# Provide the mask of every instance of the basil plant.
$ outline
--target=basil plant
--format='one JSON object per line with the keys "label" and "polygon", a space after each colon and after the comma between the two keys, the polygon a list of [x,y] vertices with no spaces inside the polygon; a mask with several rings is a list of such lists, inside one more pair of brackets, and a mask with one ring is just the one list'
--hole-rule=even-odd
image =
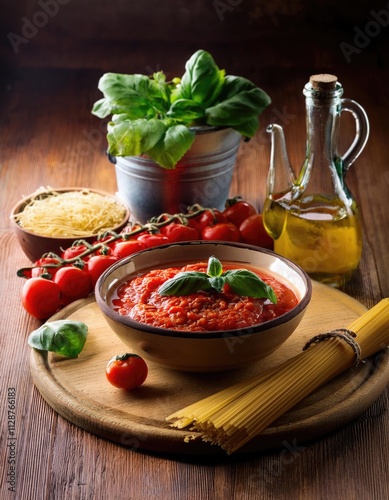
{"label": "basil plant", "polygon": [[197,50],[186,63],[184,76],[168,82],[163,71],[155,72],[151,77],[138,74],[131,75],[112,73],[106,73],[99,80],[98,88],[105,96],[94,104],[92,113],[102,119],[112,114],[107,133],[108,153],[112,156],[136,156],[145,154],[165,169],[174,169],[176,164],[190,148],[195,137],[193,127],[207,125],[217,127],[231,127],[247,139],[253,137],[259,127],[259,116],[271,101],[270,97],[252,82],[240,76],[226,75],[224,70],[219,69],[211,55],[203,50]]}

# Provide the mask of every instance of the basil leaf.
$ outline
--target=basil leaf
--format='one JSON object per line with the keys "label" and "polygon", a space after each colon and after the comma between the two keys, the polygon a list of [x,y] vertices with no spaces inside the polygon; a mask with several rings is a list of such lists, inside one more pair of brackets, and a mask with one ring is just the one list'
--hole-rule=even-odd
{"label": "basil leaf", "polygon": [[247,121],[239,125],[234,125],[234,129],[238,132],[244,137],[248,137],[249,138],[254,136],[259,127],[259,119],[258,117]]}
{"label": "basil leaf", "polygon": [[168,280],[158,289],[158,293],[163,296],[184,296],[202,290],[208,290],[212,288],[209,282],[207,274],[193,271],[179,273],[174,277]]}
{"label": "basil leaf", "polygon": [[277,303],[277,298],[272,288],[268,285],[254,273],[248,270],[234,270],[226,271],[223,275],[227,284],[229,285],[234,292],[240,295],[256,298],[268,298],[273,304]]}
{"label": "basil leaf", "polygon": [[218,292],[221,293],[226,282],[224,276],[217,276],[215,277],[210,277],[209,276],[208,281],[213,289],[214,289]]}
{"label": "basil leaf", "polygon": [[113,106],[113,104],[108,100],[104,98],[101,99],[94,103],[92,110],[92,114],[102,119],[106,117],[111,114],[111,110]]}
{"label": "basil leaf", "polygon": [[174,169],[177,163],[188,150],[192,144],[195,136],[194,132],[190,131],[186,126],[179,124],[166,129],[165,133],[157,143],[151,149],[147,151],[148,155],[163,167],[167,169]]}
{"label": "basil leaf", "polygon": [[190,124],[196,120],[200,119],[205,117],[205,111],[203,107],[199,104],[190,99],[179,99],[173,102],[167,114],[168,117],[183,121],[185,123]]}
{"label": "basil leaf", "polygon": [[217,277],[222,275],[223,270],[221,262],[215,256],[211,256],[208,260],[207,274],[212,277]]}
{"label": "basil leaf", "polygon": [[247,137],[252,137],[259,126],[259,121],[254,131],[252,120],[258,117],[261,112],[269,105],[271,101],[269,96],[261,89],[245,78],[232,76],[226,76],[225,83],[219,102],[206,110],[207,124],[215,126],[223,126],[228,125],[234,128],[250,121],[250,128],[244,131],[250,133]]}
{"label": "basil leaf", "polygon": [[169,98],[168,93],[165,88],[161,85],[160,80],[156,81],[144,75],[130,75],[111,73],[106,73],[101,78],[98,85],[99,90],[103,93],[107,102],[104,105],[100,102],[97,109],[93,108],[92,112],[102,118],[101,113],[109,109],[111,114],[125,112],[134,119],[150,116],[154,116],[159,112],[166,110],[169,106]]}
{"label": "basil leaf", "polygon": [[[107,136],[109,145],[108,152],[114,156],[137,156],[150,150],[165,135],[166,127],[162,121],[155,119],[146,120],[144,119],[132,120],[124,119],[116,124],[112,122],[108,124],[108,132]],[[125,117],[122,115],[116,115],[116,117],[123,117],[115,120],[120,120]]]}
{"label": "basil leaf", "polygon": [[66,320],[57,320],[59,321],[47,322],[39,328],[31,333],[28,339],[28,344],[32,347],[41,350],[54,352],[69,357],[77,357],[82,350],[85,344],[88,331],[87,325],[81,322]]}
{"label": "basil leaf", "polygon": [[205,108],[213,104],[217,99],[223,88],[225,75],[225,71],[219,69],[211,55],[207,52],[203,50],[197,50],[187,62],[185,66],[186,70],[181,80],[178,90],[175,94],[175,99],[190,99],[200,104]]}

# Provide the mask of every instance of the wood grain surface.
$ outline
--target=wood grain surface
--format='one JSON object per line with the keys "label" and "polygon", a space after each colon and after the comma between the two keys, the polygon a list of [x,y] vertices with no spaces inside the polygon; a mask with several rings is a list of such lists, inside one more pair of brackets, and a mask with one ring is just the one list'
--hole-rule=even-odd
{"label": "wood grain surface", "polygon": [[[305,113],[302,89],[312,73],[325,72],[337,74],[345,89],[345,97],[355,99],[367,110],[372,132],[366,148],[347,174],[347,183],[359,203],[363,221],[364,253],[358,270],[342,291],[368,308],[389,295],[389,165],[388,132],[389,28],[377,22],[375,34],[372,13],[389,11],[386,3],[378,0],[360,2],[325,0],[313,3],[306,0],[267,2],[263,0],[224,1],[224,19],[219,17],[214,2],[157,1],[127,2],[120,0],[63,2],[52,1],[59,9],[55,15],[40,18],[40,27],[15,49],[10,43],[9,34],[23,36],[23,23],[38,19],[42,1],[3,2],[0,19],[0,216],[1,376],[0,499],[100,500],[111,499],[205,500],[255,499],[274,500],[381,500],[389,497],[389,414],[388,389],[353,421],[323,437],[300,446],[293,436],[283,442],[281,449],[237,457],[172,455],[140,450],[131,434],[123,436],[123,445],[96,436],[65,420],[43,399],[31,379],[27,336],[42,323],[26,314],[19,299],[23,281],[16,277],[16,270],[28,264],[9,225],[10,208],[23,196],[43,185],[92,187],[114,193],[117,187],[113,169],[106,157],[105,125],[90,113],[93,104],[101,95],[97,89],[98,78],[106,71],[149,73],[160,68],[172,75],[181,74],[186,60],[198,47],[208,49],[229,73],[245,76],[266,90],[273,102],[261,117],[260,129],[255,138],[241,147],[230,194],[240,194],[258,207],[262,207],[271,146],[264,128],[272,121],[284,126],[291,163],[298,171],[305,154]],[[353,123],[345,117],[341,125],[340,151],[344,151],[353,136]],[[342,52],[342,43],[354,49],[348,60]],[[356,40],[358,29],[363,34],[370,28],[370,35]]]}

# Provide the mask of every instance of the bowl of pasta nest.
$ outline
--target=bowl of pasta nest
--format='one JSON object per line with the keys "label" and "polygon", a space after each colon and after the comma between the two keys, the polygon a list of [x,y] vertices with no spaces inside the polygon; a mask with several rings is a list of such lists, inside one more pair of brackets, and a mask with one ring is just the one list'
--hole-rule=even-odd
{"label": "bowl of pasta nest", "polygon": [[96,302],[112,330],[132,352],[163,367],[182,371],[199,372],[217,372],[243,367],[269,355],[281,346],[295,330],[304,316],[311,297],[312,288],[310,279],[302,269],[289,260],[269,250],[244,244],[219,241],[187,241],[143,250],[116,263],[100,276],[95,289]]}
{"label": "bowl of pasta nest", "polygon": [[84,240],[92,244],[103,232],[112,231],[119,232],[128,222],[130,214],[128,208],[115,196],[100,190],[78,187],[67,187],[55,189],[50,187],[41,187],[31,194],[23,197],[12,208],[10,218],[12,228],[23,251],[30,261],[35,262],[45,254],[50,253],[60,255],[63,250],[71,246],[75,241]]}

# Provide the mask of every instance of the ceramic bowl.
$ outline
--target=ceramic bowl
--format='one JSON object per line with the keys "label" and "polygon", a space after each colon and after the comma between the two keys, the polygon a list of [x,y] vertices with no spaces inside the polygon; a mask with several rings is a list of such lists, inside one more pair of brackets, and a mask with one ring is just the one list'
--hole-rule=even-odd
{"label": "ceramic bowl", "polygon": [[[10,218],[12,227],[16,235],[18,241],[25,255],[33,262],[39,259],[43,254],[51,252],[60,254],[62,250],[71,246],[74,241],[81,238],[75,237],[50,237],[37,234],[23,228],[15,221],[15,216],[24,210],[28,203],[38,195],[34,193],[22,198],[12,209]],[[118,232],[126,225],[129,219],[129,209],[119,200],[113,195],[102,191],[88,188],[89,191],[116,199],[118,203],[122,204],[125,210],[125,214],[121,222],[111,229]],[[72,191],[80,191],[85,188],[61,188],[52,190],[61,193]],[[95,240],[98,234],[92,234],[81,239],[91,242]]]}
{"label": "ceramic bowl", "polygon": [[[184,371],[210,372],[227,370],[241,367],[265,357],[281,346],[295,330],[303,317],[311,297],[312,288],[310,279],[303,270],[290,261],[269,250],[237,243],[194,241],[168,245],[142,251],[120,261],[107,270],[98,280],[95,291],[96,301],[109,325],[131,351],[147,360],[168,368]],[[152,269],[170,267],[187,262],[207,261],[212,254],[222,262],[228,261],[241,265],[251,265],[273,274],[295,291],[299,301],[293,309],[276,319],[245,329],[202,333],[190,332],[180,332],[146,325],[118,313],[110,305],[112,295],[123,281]]]}

